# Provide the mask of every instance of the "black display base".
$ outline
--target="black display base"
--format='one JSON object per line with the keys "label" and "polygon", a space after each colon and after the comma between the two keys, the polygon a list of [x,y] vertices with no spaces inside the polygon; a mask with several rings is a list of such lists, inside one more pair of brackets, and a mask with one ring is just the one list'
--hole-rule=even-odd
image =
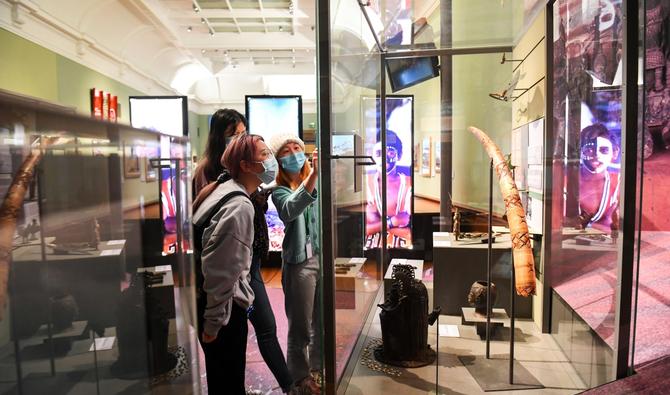
{"label": "black display base", "polygon": [[118,378],[128,380],[132,380],[139,379],[151,376],[152,377],[163,374],[173,369],[177,364],[179,358],[169,351],[160,364],[157,364],[154,368],[150,376],[147,371],[146,358],[135,358],[130,361],[124,361],[118,360],[111,365],[110,369],[113,375]]}
{"label": "black display base", "polygon": [[389,365],[407,368],[416,368],[424,366],[431,364],[435,361],[436,357],[436,352],[427,345],[423,352],[419,356],[416,360],[396,360],[390,359],[385,357],[384,353],[384,349],[383,345],[377,347],[374,351],[374,355],[377,360],[381,362]]}
{"label": "black display base", "polygon": [[492,391],[515,390],[540,389],[545,388],[535,377],[516,360],[514,362],[514,370],[513,383],[509,383],[509,360],[507,355],[492,355],[489,360],[484,356],[459,356],[458,358],[477,382],[483,391],[488,392]]}

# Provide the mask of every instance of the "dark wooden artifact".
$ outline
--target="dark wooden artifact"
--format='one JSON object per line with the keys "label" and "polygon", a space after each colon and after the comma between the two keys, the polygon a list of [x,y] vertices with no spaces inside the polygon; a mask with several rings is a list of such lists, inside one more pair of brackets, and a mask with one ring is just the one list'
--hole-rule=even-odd
{"label": "dark wooden artifact", "polygon": [[428,344],[428,325],[432,325],[436,320],[441,310],[438,306],[428,315],[428,294],[425,286],[421,281],[416,279],[414,272],[415,268],[411,265],[394,265],[393,270],[393,285],[384,303],[379,305],[381,309],[380,316],[382,335],[382,345],[375,350],[374,354],[376,359],[387,364],[404,367],[418,367],[430,364],[435,360],[436,354]]}
{"label": "dark wooden artifact", "polygon": [[[475,312],[485,317],[487,313],[487,303],[488,285],[486,281],[475,281],[472,285],[468,295],[468,300],[469,304],[475,308]],[[497,292],[495,284],[491,282],[491,299],[490,308],[492,309],[496,301],[497,297]]]}

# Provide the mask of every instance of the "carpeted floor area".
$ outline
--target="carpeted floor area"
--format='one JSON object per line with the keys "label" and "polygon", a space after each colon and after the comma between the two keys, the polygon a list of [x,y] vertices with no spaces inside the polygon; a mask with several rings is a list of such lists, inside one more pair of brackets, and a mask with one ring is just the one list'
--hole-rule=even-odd
{"label": "carpeted floor area", "polygon": [[[670,326],[662,324],[670,319],[670,232],[656,231],[642,231],[636,328],[635,337],[635,366],[670,354]],[[617,254],[616,250],[604,251],[579,251],[569,252],[564,249],[564,264],[558,270],[563,281],[554,288],[561,296],[592,329],[608,344],[612,347],[614,339],[614,326],[616,299],[617,269],[616,264]]]}
{"label": "carpeted floor area", "polygon": [[670,376],[667,374],[670,369],[670,356],[668,356],[647,364],[639,369],[635,375],[603,385],[582,393],[586,395],[622,395],[635,394],[639,395],[650,394],[667,394],[670,387]]}

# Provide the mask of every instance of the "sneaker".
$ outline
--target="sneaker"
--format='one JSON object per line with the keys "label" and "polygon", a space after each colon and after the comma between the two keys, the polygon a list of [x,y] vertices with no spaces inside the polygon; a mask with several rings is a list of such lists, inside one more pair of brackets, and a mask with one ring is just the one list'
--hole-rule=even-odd
{"label": "sneaker", "polygon": [[314,381],[312,377],[307,377],[300,381],[295,388],[295,394],[304,395],[316,395],[321,394],[321,387]]}
{"label": "sneaker", "polygon": [[310,370],[310,375],[313,380],[319,388],[323,387],[323,375],[321,371],[317,370],[312,370],[311,372]]}

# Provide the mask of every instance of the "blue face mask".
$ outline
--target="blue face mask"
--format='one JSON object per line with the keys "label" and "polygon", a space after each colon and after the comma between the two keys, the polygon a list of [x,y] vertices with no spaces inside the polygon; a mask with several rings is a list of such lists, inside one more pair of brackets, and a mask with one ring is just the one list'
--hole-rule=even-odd
{"label": "blue face mask", "polygon": [[278,165],[277,160],[273,157],[275,156],[271,156],[264,161],[255,163],[260,163],[264,166],[264,171],[256,174],[260,181],[265,184],[269,184],[275,180],[277,173],[278,169]]}
{"label": "blue face mask", "polygon": [[281,158],[280,159],[283,169],[289,173],[299,173],[303,166],[305,162],[306,158],[304,152],[301,151]]}

